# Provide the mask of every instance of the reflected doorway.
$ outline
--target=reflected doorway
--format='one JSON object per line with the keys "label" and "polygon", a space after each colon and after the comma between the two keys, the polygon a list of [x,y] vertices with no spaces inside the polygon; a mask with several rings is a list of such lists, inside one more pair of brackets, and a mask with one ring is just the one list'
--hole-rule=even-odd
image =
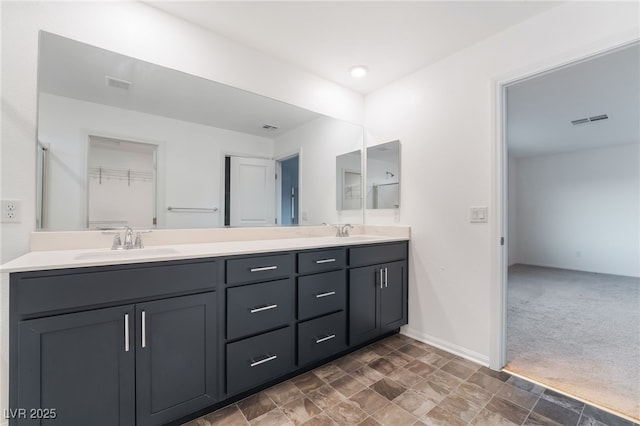
{"label": "reflected doorway", "polygon": [[276,174],[276,184],[279,190],[279,218],[278,223],[285,226],[290,225],[299,225],[299,154],[285,159],[278,160],[277,165],[278,171]]}

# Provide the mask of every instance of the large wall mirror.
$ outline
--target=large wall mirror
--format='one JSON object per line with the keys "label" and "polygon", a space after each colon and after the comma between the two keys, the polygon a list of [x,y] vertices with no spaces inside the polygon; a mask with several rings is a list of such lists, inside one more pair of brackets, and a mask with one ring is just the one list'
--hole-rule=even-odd
{"label": "large wall mirror", "polygon": [[37,228],[41,230],[66,230],[99,229],[128,226],[143,228],[179,228],[282,225],[309,225],[345,221],[359,224],[363,222],[362,200],[349,199],[347,211],[336,207],[336,158],[363,148],[362,127],[232,87],[122,55],[49,33],[41,32],[38,63]]}

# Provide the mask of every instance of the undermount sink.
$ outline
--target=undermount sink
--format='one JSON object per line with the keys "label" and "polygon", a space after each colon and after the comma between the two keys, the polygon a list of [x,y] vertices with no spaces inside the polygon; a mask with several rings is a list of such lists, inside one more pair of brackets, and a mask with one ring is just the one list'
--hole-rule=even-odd
{"label": "undermount sink", "polygon": [[329,239],[334,240],[337,242],[342,243],[356,242],[367,241],[380,238],[381,237],[370,235],[351,235],[353,236],[343,237],[319,237],[321,238],[325,238]]}
{"label": "undermount sink", "polygon": [[124,250],[107,250],[93,251],[79,254],[75,256],[75,260],[104,259],[135,258],[148,257],[152,256],[176,254],[178,251],[170,247],[162,247],[160,248],[148,248]]}

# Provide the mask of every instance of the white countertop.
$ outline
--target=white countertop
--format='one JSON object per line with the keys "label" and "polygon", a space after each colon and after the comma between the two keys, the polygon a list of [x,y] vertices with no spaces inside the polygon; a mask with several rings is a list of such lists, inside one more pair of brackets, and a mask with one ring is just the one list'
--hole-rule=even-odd
{"label": "white countertop", "polygon": [[8,262],[0,267],[0,272],[4,273],[71,268],[177,260],[259,253],[266,253],[295,250],[380,243],[410,240],[406,237],[392,236],[366,235],[361,234],[343,238],[333,237],[306,237],[244,241],[233,241],[187,244],[157,245],[140,249],[123,250],[95,249],[51,250],[33,251]]}

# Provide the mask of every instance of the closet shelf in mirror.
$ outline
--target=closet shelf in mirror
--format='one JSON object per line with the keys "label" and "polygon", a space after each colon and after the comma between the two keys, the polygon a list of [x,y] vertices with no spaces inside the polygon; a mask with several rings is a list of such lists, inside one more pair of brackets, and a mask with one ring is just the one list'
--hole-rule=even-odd
{"label": "closet shelf in mirror", "polygon": [[115,168],[108,168],[100,166],[98,167],[93,167],[89,168],[89,176],[99,180],[99,184],[102,184],[102,179],[111,180],[109,179],[122,180],[127,180],[130,186],[132,181],[153,181],[153,172],[151,171]]}

